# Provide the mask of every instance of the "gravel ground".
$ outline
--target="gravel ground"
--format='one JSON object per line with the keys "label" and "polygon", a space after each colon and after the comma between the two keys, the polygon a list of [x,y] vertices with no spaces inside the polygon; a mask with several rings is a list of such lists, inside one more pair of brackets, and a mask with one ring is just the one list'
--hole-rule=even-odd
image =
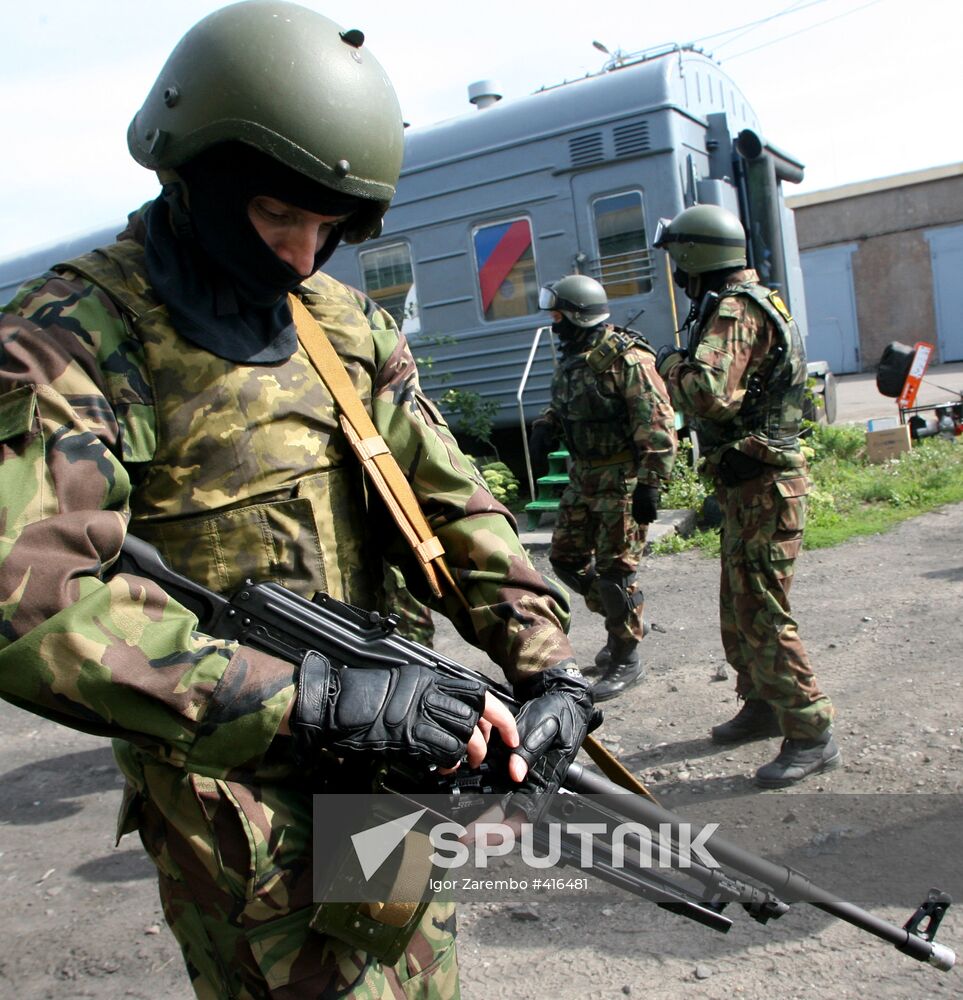
{"label": "gravel ground", "polygon": [[[963,504],[910,520],[889,533],[801,555],[794,589],[794,607],[821,683],[837,705],[843,767],[788,791],[760,793],[749,780],[755,768],[776,754],[776,740],[718,749],[708,741],[708,727],[734,713],[733,681],[717,679],[723,667],[716,615],[717,564],[695,553],[645,559],[642,573],[649,617],[661,628],[644,641],[648,680],[606,706],[606,720],[598,735],[646,782],[664,805],[706,823],[723,814],[723,835],[809,873],[856,883],[867,910],[901,925],[932,884],[960,895],[963,839],[957,820],[963,784],[963,696],[958,644],[963,591]],[[640,901],[595,889],[579,899],[465,903],[459,924],[464,996],[470,1000],[544,998],[726,998],[962,997],[960,972],[941,973],[900,955],[893,948],[803,903],[767,926],[736,912],[731,932],[724,936]],[[161,919],[150,866],[134,837],[113,845],[113,822],[122,788],[107,745],[0,703],[0,878],[5,903],[0,912],[0,996],[23,998],[138,997],[186,1000],[191,995],[175,944]],[[580,658],[588,663],[603,641],[601,622],[578,606],[572,636]],[[951,908],[939,939],[957,951],[963,944],[963,922]],[[438,643],[445,652],[480,667],[478,656],[445,630]],[[546,570],[544,550],[533,554]]]}

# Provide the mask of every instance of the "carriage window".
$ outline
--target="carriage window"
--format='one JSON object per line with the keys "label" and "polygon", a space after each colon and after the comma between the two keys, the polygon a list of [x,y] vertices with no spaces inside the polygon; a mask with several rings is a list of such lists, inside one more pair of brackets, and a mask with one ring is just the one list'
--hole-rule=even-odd
{"label": "carriage window", "polygon": [[473,239],[483,313],[486,320],[497,320],[532,314],[538,311],[538,290],[535,267],[531,226],[527,219],[517,219],[478,228],[473,231]]}
{"label": "carriage window", "polygon": [[642,195],[637,190],[596,199],[593,203],[593,208],[598,254],[594,276],[602,283],[610,297],[622,297],[646,293],[652,290],[652,264],[646,238]]}
{"label": "carriage window", "polygon": [[392,316],[400,328],[405,320],[406,299],[413,284],[413,277],[410,250],[406,244],[401,243],[358,252],[361,269],[364,291]]}

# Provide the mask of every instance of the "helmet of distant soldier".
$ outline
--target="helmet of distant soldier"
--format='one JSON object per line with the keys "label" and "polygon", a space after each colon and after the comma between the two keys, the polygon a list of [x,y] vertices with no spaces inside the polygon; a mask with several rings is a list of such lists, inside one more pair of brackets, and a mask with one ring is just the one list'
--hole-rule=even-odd
{"label": "helmet of distant soldier", "polygon": [[541,309],[559,312],[577,327],[590,328],[604,322],[610,315],[607,296],[604,287],[597,281],[585,275],[573,274],[542,287],[540,292],[539,305]]}
{"label": "helmet of distant soldier", "polygon": [[381,66],[364,45],[364,34],[356,29],[346,30],[316,12],[283,0],[247,0],[215,11],[192,27],[174,49],[128,130],[128,146],[136,162],[156,171],[174,170],[210,147],[232,140],[245,143],[312,180],[343,194],[365,199],[372,205],[351,215],[344,233],[347,242],[358,242],[379,234],[383,216],[395,192],[403,155],[404,125],[395,91]]}
{"label": "helmet of distant soldier", "polygon": [[729,268],[745,267],[747,262],[745,231],[739,218],[732,212],[719,206],[705,204],[687,208],[671,220],[663,219],[659,221],[653,245],[668,252],[675,265],[686,274],[694,275]]}

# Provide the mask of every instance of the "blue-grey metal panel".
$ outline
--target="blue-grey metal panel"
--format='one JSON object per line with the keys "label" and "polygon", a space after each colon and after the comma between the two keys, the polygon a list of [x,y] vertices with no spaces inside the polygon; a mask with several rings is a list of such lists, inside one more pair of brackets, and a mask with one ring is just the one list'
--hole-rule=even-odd
{"label": "blue-grey metal panel", "polygon": [[804,278],[806,311],[808,319],[807,355],[809,359],[826,361],[835,375],[860,371],[859,350],[859,338],[851,259],[857,245],[853,243],[803,252],[800,258]]}
{"label": "blue-grey metal panel", "polygon": [[[413,198],[436,193],[431,170],[458,160],[472,161],[481,153],[512,149],[519,143],[541,142],[554,136],[567,139],[581,128],[617,124],[619,120],[652,114],[672,106],[700,119],[711,113],[726,112],[734,133],[744,128],[759,129],[758,120],[742,93],[714,61],[694,51],[682,51],[545,89],[526,97],[509,100],[430,126],[410,129],[406,136],[405,161],[396,205],[405,205]],[[654,125],[648,141],[653,148],[659,145],[659,133]],[[466,183],[471,174],[458,171],[459,183]],[[487,171],[478,168],[474,176],[483,179]],[[410,178],[420,174],[428,175],[419,183]]]}
{"label": "blue-grey metal panel", "polygon": [[[412,342],[417,353],[432,357],[433,364],[425,374],[430,391],[441,393],[446,386],[475,391],[499,405],[498,423],[515,422],[515,391],[536,329],[547,320],[544,313],[487,322],[482,314],[472,236],[473,228],[520,217],[530,222],[537,282],[541,284],[577,269],[591,273],[597,253],[590,206],[592,198],[632,187],[642,190],[649,238],[659,217],[671,217],[696,199],[737,206],[737,193],[732,184],[731,139],[744,128],[760,133],[759,122],[744,96],[716,63],[698,52],[679,50],[495,105],[407,133],[404,165],[396,197],[386,217],[383,236],[373,246],[405,238],[411,247],[421,329]],[[632,321],[657,346],[672,340],[675,327],[689,306],[681,295],[674,323],[662,254],[644,264],[654,270],[652,291],[612,300],[614,322]],[[537,357],[526,396],[526,413],[531,418],[547,398],[552,363],[546,350]],[[350,283],[358,282],[355,247],[341,247],[325,269]],[[724,132],[727,153],[714,168],[710,154]],[[706,137],[709,120],[714,130],[711,145]]]}
{"label": "blue-grey metal panel", "polygon": [[963,226],[957,225],[925,231],[924,235],[930,245],[934,290],[934,305],[936,314],[939,357],[941,362],[957,361],[963,359]]}

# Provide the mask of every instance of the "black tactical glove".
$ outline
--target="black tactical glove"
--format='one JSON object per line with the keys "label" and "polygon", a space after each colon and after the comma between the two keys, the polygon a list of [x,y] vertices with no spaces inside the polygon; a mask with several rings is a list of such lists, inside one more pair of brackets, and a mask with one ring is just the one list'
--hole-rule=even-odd
{"label": "black tactical glove", "polygon": [[535,822],[548,802],[548,797],[557,791],[587,734],[602,724],[602,713],[594,708],[589,684],[574,665],[570,668],[560,666],[549,668],[515,687],[515,695],[525,701],[516,718],[520,744],[512,751],[523,758],[529,766],[528,773],[519,790],[511,796],[511,806],[520,809],[530,822]]}
{"label": "black tactical glove", "polygon": [[639,482],[635,488],[632,499],[632,515],[637,523],[646,525],[656,521],[660,496],[659,487]]}
{"label": "black tactical glove", "polygon": [[686,350],[677,348],[671,345],[665,345],[658,350],[656,357],[656,370],[662,378],[665,378],[671,369],[688,357],[688,353]]}
{"label": "black tactical glove", "polygon": [[291,725],[301,758],[315,760],[321,747],[342,754],[357,752],[399,752],[434,765],[452,767],[463,758],[470,738],[484,708],[486,690],[483,682],[443,676],[419,665],[385,668],[357,668],[335,665],[318,652],[309,652],[302,661]]}
{"label": "black tactical glove", "polygon": [[536,420],[533,425],[529,443],[529,450],[531,459],[534,466],[543,467],[547,465],[549,453],[553,450],[557,435],[555,429],[548,420]]}

